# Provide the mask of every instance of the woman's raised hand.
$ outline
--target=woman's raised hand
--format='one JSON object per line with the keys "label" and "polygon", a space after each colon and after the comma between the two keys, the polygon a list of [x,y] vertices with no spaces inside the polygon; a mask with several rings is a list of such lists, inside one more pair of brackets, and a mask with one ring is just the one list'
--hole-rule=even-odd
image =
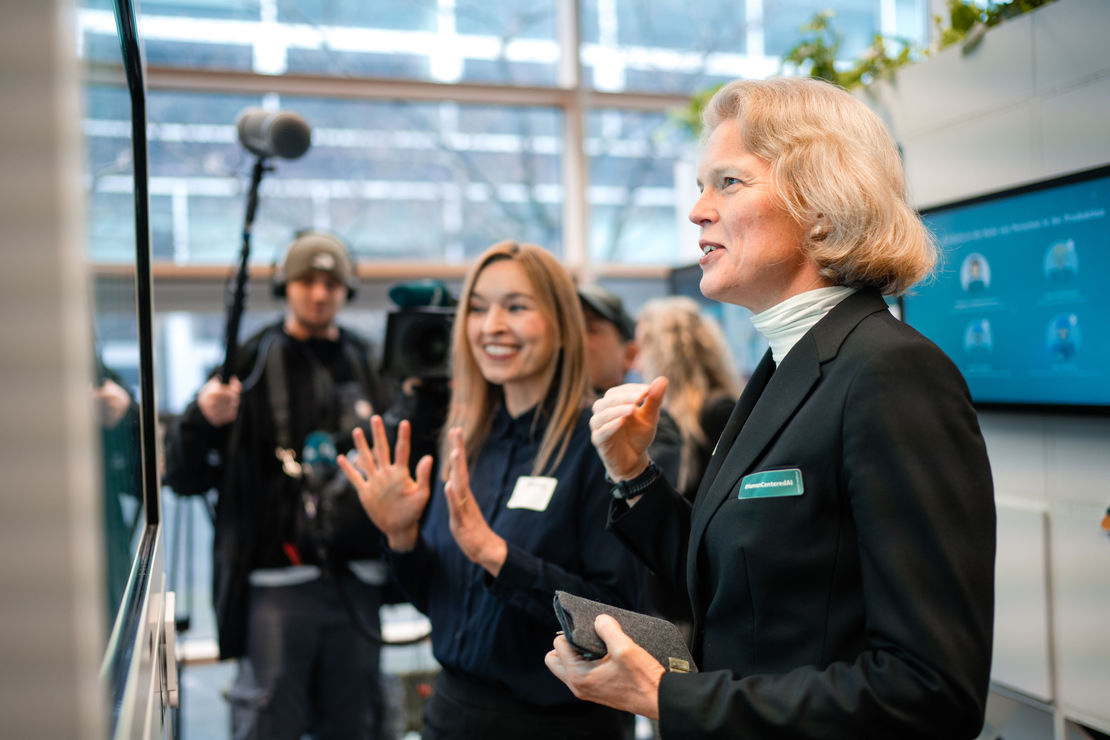
{"label": "woman's raised hand", "polygon": [[620,385],[608,390],[603,397],[594,403],[590,423],[592,441],[611,479],[617,481],[633,478],[646,469],[650,461],[647,450],[654,438],[667,382],[666,378],[657,377],[650,384],[632,383]]}
{"label": "woman's raised hand", "polygon": [[390,549],[400,551],[412,549],[415,545],[419,534],[419,520],[429,499],[432,462],[431,456],[424,456],[417,464],[415,481],[411,476],[408,466],[410,450],[411,428],[407,420],[399,424],[394,458],[391,462],[388,442],[381,417],[376,415],[371,418],[372,448],[368,445],[363,429],[354,429],[353,436],[358,461],[354,464],[344,456],[338,456],[338,464],[356,490],[363,508],[376,527],[386,536]]}
{"label": "woman's raised hand", "polygon": [[460,428],[449,429],[449,443],[450,447],[449,472],[444,491],[448,506],[450,530],[462,552],[470,559],[496,577],[507,558],[507,542],[491,529],[480,509],[470,487],[465,447]]}

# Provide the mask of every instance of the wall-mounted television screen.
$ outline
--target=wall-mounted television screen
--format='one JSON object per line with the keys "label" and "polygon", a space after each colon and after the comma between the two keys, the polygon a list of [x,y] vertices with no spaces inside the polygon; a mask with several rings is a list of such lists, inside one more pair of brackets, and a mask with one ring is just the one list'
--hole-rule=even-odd
{"label": "wall-mounted television screen", "polygon": [[903,299],[903,319],[939,345],[961,369],[976,404],[991,407],[1037,407],[1110,412],[1110,165],[922,210],[923,219],[939,240],[943,261],[934,280],[918,286]]}

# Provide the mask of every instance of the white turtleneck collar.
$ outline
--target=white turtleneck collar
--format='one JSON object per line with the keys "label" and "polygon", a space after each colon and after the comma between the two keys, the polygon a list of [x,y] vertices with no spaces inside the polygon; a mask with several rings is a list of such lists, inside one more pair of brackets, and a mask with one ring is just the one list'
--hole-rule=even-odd
{"label": "white turtleneck collar", "polygon": [[751,317],[754,328],[769,342],[773,359],[777,366],[803,335],[833,308],[852,293],[856,292],[855,288],[843,286],[833,286],[807,291],[787,299]]}

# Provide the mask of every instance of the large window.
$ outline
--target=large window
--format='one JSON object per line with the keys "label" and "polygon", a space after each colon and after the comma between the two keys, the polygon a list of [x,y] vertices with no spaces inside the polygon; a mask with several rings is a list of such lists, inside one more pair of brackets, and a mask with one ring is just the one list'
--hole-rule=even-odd
{"label": "large window", "polygon": [[[537,242],[561,253],[561,113],[554,109],[466,105],[448,102],[364,101],[283,96],[267,101],[301,114],[313,127],[313,144],[306,155],[293,161],[275,159],[261,187],[252,254],[256,262],[271,263],[296,229],[310,227],[334,231],[344,237],[361,260],[463,262],[494,241],[508,237]],[[236,95],[155,92],[151,94],[151,120],[151,142],[151,182],[157,255],[181,263],[227,263],[239,247],[246,188],[252,157],[236,142],[233,123],[238,109],[264,101]]]}
{"label": "large window", "polygon": [[[348,239],[363,258],[461,264],[495,239],[510,237],[543,243],[577,267],[613,264],[672,265],[691,261],[681,244],[690,183],[694,140],[667,115],[695,92],[735,77],[776,74],[782,54],[802,36],[799,30],[828,0],[708,0],[695,8],[677,0],[425,0],[370,4],[352,0],[145,0],[141,22],[148,64],[152,232],[156,260],[184,265],[227,265],[235,260],[252,158],[236,141],[235,118],[248,105],[295,110],[313,126],[313,147],[298,161],[276,160],[262,187],[253,260],[269,264],[295,227],[330,228]],[[114,175],[111,154],[123,129],[121,89],[91,87],[84,123],[94,163],[91,214],[94,255],[111,262],[116,200],[128,197],[129,180]],[[845,55],[856,55],[879,31],[921,40],[926,31],[926,0],[837,0],[833,5]],[[78,16],[80,50],[92,62],[117,54],[112,12],[103,0],[88,0]]]}
{"label": "large window", "polygon": [[689,163],[691,148],[688,134],[665,114],[604,109],[587,113],[585,147],[589,162],[589,258],[596,263],[634,264],[655,263],[679,264],[696,260],[696,239],[682,246],[680,240],[685,216],[681,205],[689,200],[678,196],[678,191],[695,192],[695,183]]}
{"label": "large window", "polygon": [[758,15],[750,15],[754,3],[714,0],[693,5],[678,0],[583,0],[581,23],[581,57],[587,84],[596,89],[614,92],[630,91],[686,94],[742,75],[762,77],[774,71],[774,63],[768,64],[758,43],[752,43],[751,38],[759,36],[761,24]]}
{"label": "large window", "polygon": [[[694,7],[681,0],[402,0],[395,2],[365,2],[358,0],[146,0],[143,25],[149,64],[186,68],[229,69],[267,74],[299,73],[439,82],[464,82],[543,86],[565,86],[567,60],[579,59],[586,73],[583,83],[598,90],[685,93],[741,75],[764,76],[775,71],[783,54],[797,41],[799,27],[819,11],[832,7],[844,36],[843,53],[854,56],[870,44],[875,31],[921,40],[926,32],[927,0],[705,0]],[[81,37],[91,53],[101,48],[111,11],[105,2],[88,2],[93,11],[82,16]],[[578,54],[565,50],[577,5]]]}

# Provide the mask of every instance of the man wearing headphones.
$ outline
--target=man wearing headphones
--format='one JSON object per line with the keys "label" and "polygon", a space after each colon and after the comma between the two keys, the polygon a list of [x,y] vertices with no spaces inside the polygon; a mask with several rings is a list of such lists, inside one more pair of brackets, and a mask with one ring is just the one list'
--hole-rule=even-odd
{"label": "man wearing headphones", "polygon": [[214,595],[221,659],[239,658],[239,672],[231,693],[233,738],[299,738],[308,731],[316,738],[380,738],[383,711],[379,681],[380,625],[378,611],[387,577],[380,555],[380,536],[363,513],[356,496],[332,467],[335,452],[350,447],[350,431],[381,411],[379,383],[369,361],[369,343],[336,324],[336,316],[353,293],[357,276],[345,244],[325,232],[301,232],[288,248],[274,280],[274,292],[287,301],[284,319],[262,329],[244,342],[236,353],[233,375],[226,385],[214,375],[167,433],[165,483],[183,496],[217,491],[213,559]]}

